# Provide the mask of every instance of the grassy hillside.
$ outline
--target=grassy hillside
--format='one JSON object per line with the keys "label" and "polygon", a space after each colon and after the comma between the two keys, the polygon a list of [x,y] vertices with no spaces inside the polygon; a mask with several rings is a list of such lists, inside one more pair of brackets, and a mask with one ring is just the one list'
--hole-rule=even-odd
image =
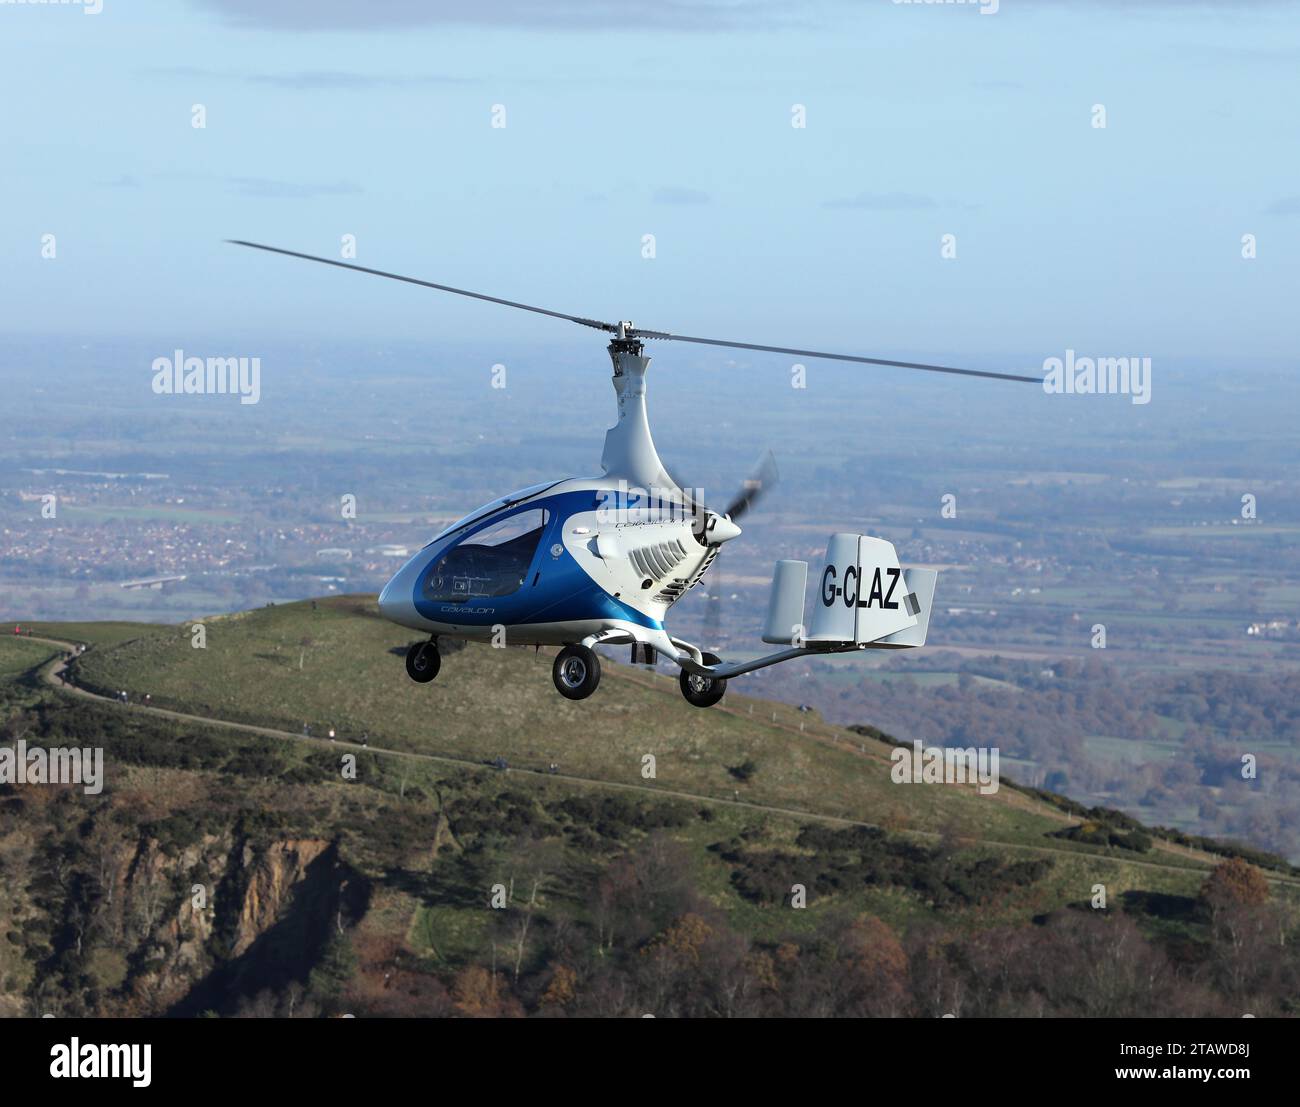
{"label": "grassy hillside", "polygon": [[[76,1013],[312,1013],[341,1008],[389,1014],[635,1013],[936,1014],[965,1003],[967,1013],[1120,1013],[1161,1004],[1208,1014],[1242,1001],[1216,988],[1217,921],[1198,895],[1216,857],[1164,841],[1145,849],[1125,833],[1008,787],[989,797],[969,787],[892,784],[887,742],[824,724],[811,715],[729,692],[724,709],[696,710],[682,702],[674,679],[611,663],[594,698],[571,704],[552,690],[548,655],[475,646],[446,655],[438,681],[422,688],[406,679],[401,652],[411,636],[375,617],[369,597],[343,597],[206,620],[206,649],[192,649],[190,627],[41,625],[37,633],[93,645],[74,665],[80,687],[128,691],[160,708],[281,731],[259,734],[90,700],[42,681],[50,646],[0,638],[0,740],[104,746],[109,778],[103,796],[0,785],[0,858],[15,875],[0,891],[0,911],[17,923],[0,943],[0,1006]],[[1250,987],[1256,1008],[1287,1012],[1297,973],[1271,966],[1268,985],[1234,971],[1233,988]],[[978,990],[992,944],[1017,965],[1033,963],[1053,979],[1016,981],[1008,963],[995,990]],[[1097,1011],[1076,993],[1098,960],[1126,974]],[[1295,881],[1273,872],[1268,906],[1292,935]],[[195,913],[187,899],[196,880],[210,889],[217,907]],[[1106,885],[1108,911],[1087,909],[1096,884]],[[656,757],[656,777],[642,776],[643,755]],[[482,765],[500,755],[512,764],[506,773]],[[495,884],[507,902],[489,906]]]}
{"label": "grassy hillside", "polygon": [[[187,628],[142,628],[136,637],[90,651],[77,665],[78,680],[88,687],[150,695],[153,703],[211,717],[248,722],[301,734],[305,723],[318,737],[334,727],[341,738],[356,740],[364,733],[372,745],[486,762],[502,755],[512,766],[542,768],[555,761],[566,774],[792,808],[902,829],[955,832],[1009,842],[1037,842],[1061,825],[1062,815],[1008,790],[987,798],[968,788],[898,787],[889,781],[886,744],[823,723],[813,714],[743,696],[744,679],[735,682],[721,708],[701,711],[684,703],[673,678],[607,662],[597,695],[576,704],[559,697],[550,682],[551,653],[473,644],[446,656],[437,681],[418,687],[405,676],[402,654],[413,635],[378,618],[369,597],[343,597],[311,603],[282,605],[205,621],[206,649],[193,649]],[[744,783],[730,771],[748,761],[758,768]],[[655,780],[642,777],[643,757],[655,756]]]}
{"label": "grassy hillside", "polygon": [[44,663],[59,652],[57,647],[41,641],[6,637],[0,650],[0,680],[13,679]]}

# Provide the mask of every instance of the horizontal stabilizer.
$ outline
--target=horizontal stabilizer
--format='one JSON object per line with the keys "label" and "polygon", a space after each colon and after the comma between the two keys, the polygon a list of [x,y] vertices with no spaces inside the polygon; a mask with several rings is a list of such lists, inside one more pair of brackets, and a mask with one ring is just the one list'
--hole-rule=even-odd
{"label": "horizontal stabilizer", "polygon": [[781,560],[776,563],[762,641],[770,644],[801,645],[805,635],[804,624],[804,609],[808,566],[806,562],[794,560]]}

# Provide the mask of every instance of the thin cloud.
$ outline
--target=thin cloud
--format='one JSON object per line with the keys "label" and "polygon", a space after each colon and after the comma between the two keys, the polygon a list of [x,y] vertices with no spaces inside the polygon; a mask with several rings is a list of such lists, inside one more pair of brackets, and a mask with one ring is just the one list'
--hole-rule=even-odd
{"label": "thin cloud", "polygon": [[[190,0],[235,26],[283,32],[386,31],[439,26],[509,27],[561,31],[656,30],[686,32],[775,30],[820,21],[836,25],[850,6],[848,0],[815,0],[796,12],[779,0],[505,0],[476,4],[458,0],[313,0],[309,3],[284,0]],[[1190,8],[1242,12],[1284,7],[1291,0],[1096,0],[1101,6],[1178,15]],[[900,9],[880,0],[872,14],[885,15]],[[1044,5],[1065,6],[1067,0],[1043,0]]]}
{"label": "thin cloud", "polygon": [[498,0],[494,3],[466,3],[460,0],[315,0],[311,3],[279,3],[266,0],[194,0],[235,25],[281,31],[379,31],[451,24],[565,30],[601,29],[722,30],[789,25],[788,10],[776,0],[547,0]]}
{"label": "thin cloud", "polygon": [[834,199],[826,201],[823,206],[828,208],[884,211],[921,210],[933,209],[938,206],[932,198],[923,194],[900,192],[876,193],[863,192],[851,197]]}
{"label": "thin cloud", "polygon": [[1300,215],[1300,195],[1280,198],[1266,208],[1266,214],[1290,216]]}
{"label": "thin cloud", "polygon": [[670,205],[701,205],[710,203],[711,199],[708,194],[700,190],[682,187],[669,186],[658,188],[654,193],[652,198],[654,203]]}
{"label": "thin cloud", "polygon": [[352,195],[359,194],[363,191],[360,186],[352,182],[318,183],[291,182],[266,178],[246,177],[230,177],[225,179],[230,191],[246,197],[268,199],[308,199],[323,196]]}
{"label": "thin cloud", "polygon": [[354,91],[383,88],[406,88],[431,85],[472,83],[470,78],[431,74],[392,76],[361,73],[338,70],[306,70],[277,73],[206,69],[195,67],[178,66],[174,67],[157,67],[145,71],[148,75],[190,80],[207,80],[228,81],[293,90],[324,91]]}

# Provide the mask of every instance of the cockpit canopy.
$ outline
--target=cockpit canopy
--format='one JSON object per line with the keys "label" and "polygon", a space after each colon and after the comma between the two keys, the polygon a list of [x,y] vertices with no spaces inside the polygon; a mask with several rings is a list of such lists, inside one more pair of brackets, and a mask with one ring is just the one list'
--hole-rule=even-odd
{"label": "cockpit canopy", "polygon": [[480,528],[468,527],[463,538],[452,537],[448,548],[432,561],[424,582],[423,593],[427,600],[446,603],[464,603],[473,598],[498,598],[512,594],[524,584],[537,549],[551,515],[545,508],[525,506],[496,521],[489,519]]}
{"label": "cockpit canopy", "polygon": [[498,511],[522,502],[544,492],[562,482],[558,481],[550,481],[523,489],[488,503],[463,517],[434,536],[426,546],[431,545],[477,522]]}
{"label": "cockpit canopy", "polygon": [[561,482],[555,481],[531,486],[488,503],[440,532],[424,549],[432,551],[427,567],[423,570],[419,590],[424,599],[434,602],[460,604],[476,598],[497,598],[510,595],[523,585],[552,514],[542,505],[529,506],[528,502]]}

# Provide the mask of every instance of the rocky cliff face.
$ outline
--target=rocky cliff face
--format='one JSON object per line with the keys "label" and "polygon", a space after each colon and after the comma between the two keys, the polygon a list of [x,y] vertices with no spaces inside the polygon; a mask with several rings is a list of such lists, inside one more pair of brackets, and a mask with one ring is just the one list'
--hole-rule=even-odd
{"label": "rocky cliff face", "polygon": [[[52,870],[37,873],[25,891],[11,888],[5,902],[21,915],[24,934],[8,933],[27,942],[28,973],[0,980],[0,1008],[15,1013],[41,1013],[61,996],[56,1014],[126,1015],[197,1014],[210,1009],[226,1013],[255,992],[305,982],[331,937],[346,933],[366,911],[368,883],[340,859],[337,842],[317,837],[252,838],[230,828],[205,832],[182,845],[146,835],[135,839],[106,836],[69,864],[65,845],[46,849]],[[40,846],[32,843],[28,857],[41,857]]]}
{"label": "rocky cliff face", "polygon": [[[334,844],[323,839],[286,839],[270,843],[260,853],[247,842],[241,852],[241,872],[247,877],[240,901],[232,951],[234,957],[242,956],[283,917],[292,902],[296,891],[308,880],[323,881],[330,886],[324,899],[336,900],[341,889]],[[327,863],[320,866],[315,865],[323,857]]]}
{"label": "rocky cliff face", "polygon": [[[285,838],[267,842],[237,841],[229,854],[224,873],[213,889],[211,937],[204,947],[211,959],[211,971],[197,981],[191,974],[187,991],[171,1000],[171,1014],[197,1014],[209,1009],[225,1012],[241,1000],[261,991],[277,992],[292,982],[304,983],[332,936],[344,934],[365,913],[369,892],[367,882],[340,858],[337,842],[319,838]],[[183,942],[177,956],[186,956]]]}

